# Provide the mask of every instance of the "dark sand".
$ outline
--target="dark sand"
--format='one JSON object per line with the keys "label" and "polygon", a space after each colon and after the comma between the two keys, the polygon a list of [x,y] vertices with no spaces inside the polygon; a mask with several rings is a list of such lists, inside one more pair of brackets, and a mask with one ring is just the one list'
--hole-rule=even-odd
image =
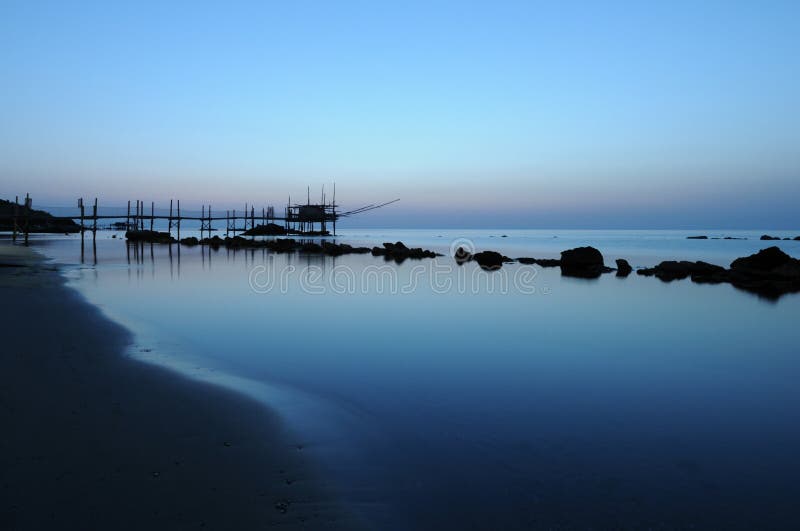
{"label": "dark sand", "polygon": [[259,404],[232,392],[182,378],[172,372],[125,357],[125,350],[132,337],[66,286],[58,272],[23,247],[0,244],[0,291],[2,295],[0,379],[0,529],[138,529],[351,529],[357,527],[321,484],[276,416]]}

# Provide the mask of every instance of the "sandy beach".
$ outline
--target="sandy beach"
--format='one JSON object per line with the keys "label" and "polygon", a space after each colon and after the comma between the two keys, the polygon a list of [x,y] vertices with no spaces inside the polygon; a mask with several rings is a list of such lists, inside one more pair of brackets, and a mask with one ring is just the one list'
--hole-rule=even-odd
{"label": "sandy beach", "polygon": [[0,528],[6,530],[57,529],[353,529],[357,524],[341,509],[276,416],[260,404],[226,390],[188,380],[170,372],[126,357],[125,350],[132,338],[128,331],[110,321],[65,285],[57,269],[24,247],[5,244],[0,246],[0,291],[4,308],[2,354],[0,358],[0,508]]}

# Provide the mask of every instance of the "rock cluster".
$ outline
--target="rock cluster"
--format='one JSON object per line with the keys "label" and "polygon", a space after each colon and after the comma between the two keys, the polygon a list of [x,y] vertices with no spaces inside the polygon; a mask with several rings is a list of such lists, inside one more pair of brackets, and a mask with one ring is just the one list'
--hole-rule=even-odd
{"label": "rock cluster", "polygon": [[455,251],[454,258],[459,265],[463,264],[470,261],[475,261],[482,269],[489,270],[496,270],[501,268],[504,263],[514,262],[513,260],[495,251],[483,251],[475,253],[471,253],[462,247],[460,247]]}
{"label": "rock cluster", "polygon": [[518,262],[524,264],[534,264],[538,265],[542,267],[559,267],[561,264],[561,260],[557,259],[539,259],[527,257],[516,258]]}
{"label": "rock cluster", "polygon": [[800,260],[791,257],[776,247],[769,247],[747,257],[738,258],[732,262],[729,269],[704,262],[672,261],[663,262],[653,268],[641,269],[636,272],[641,275],[654,276],[666,282],[691,277],[692,282],[703,283],[729,283],[738,288],[770,298],[777,298],[784,294],[800,291]]}
{"label": "rock cluster", "polygon": [[146,230],[130,230],[125,233],[126,240],[137,242],[156,243],[176,243],[177,241],[167,232],[162,232]]}
{"label": "rock cluster", "polygon": [[717,274],[726,270],[722,267],[701,261],[694,262],[688,261],[664,261],[652,268],[645,268],[637,270],[637,275],[649,276],[653,276],[667,282],[684,279],[690,277],[706,277]]}
{"label": "rock cluster", "polygon": [[399,241],[395,243],[384,242],[382,247],[373,247],[371,251],[373,256],[382,256],[389,260],[394,260],[399,263],[407,259],[413,259],[434,258],[440,255],[432,251],[419,248],[409,248],[403,243]]}
{"label": "rock cluster", "polygon": [[268,223],[266,224],[260,224],[244,232],[243,235],[248,236],[278,235],[284,235],[288,233],[285,227],[274,223]]}

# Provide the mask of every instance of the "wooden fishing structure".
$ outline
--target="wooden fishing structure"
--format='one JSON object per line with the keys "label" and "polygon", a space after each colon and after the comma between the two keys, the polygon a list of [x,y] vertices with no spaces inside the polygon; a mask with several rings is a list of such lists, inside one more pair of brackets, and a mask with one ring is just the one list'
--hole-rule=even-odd
{"label": "wooden fishing structure", "polygon": [[26,194],[24,205],[20,205],[18,195],[13,206],[13,240],[17,239],[19,233],[23,234],[27,244],[32,223],[70,220],[79,222],[79,231],[82,237],[89,231],[95,240],[99,221],[124,220],[113,224],[118,228],[127,232],[155,231],[156,220],[167,220],[167,235],[171,236],[175,230],[177,240],[181,240],[181,227],[187,222],[199,222],[200,239],[216,230],[213,225],[224,221],[226,237],[250,231],[258,235],[257,228],[283,227],[283,234],[321,236],[331,235],[327,227],[331,226],[335,237],[337,220],[395,203],[400,199],[378,204],[372,204],[348,211],[339,211],[336,203],[334,186],[333,200],[328,202],[323,188],[320,203],[312,203],[309,187],[306,204],[292,203],[290,198],[285,208],[283,216],[275,216],[274,206],[261,207],[259,216],[254,205],[246,203],[243,211],[226,210],[224,215],[212,213],[211,205],[201,205],[200,215],[182,214],[180,200],[170,200],[168,213],[157,214],[154,201],[148,213],[144,200],[127,201],[127,210],[125,214],[98,214],[98,198],[95,198],[88,213],[82,197],[77,200],[78,212],[75,216],[57,216],[33,211],[30,195]]}

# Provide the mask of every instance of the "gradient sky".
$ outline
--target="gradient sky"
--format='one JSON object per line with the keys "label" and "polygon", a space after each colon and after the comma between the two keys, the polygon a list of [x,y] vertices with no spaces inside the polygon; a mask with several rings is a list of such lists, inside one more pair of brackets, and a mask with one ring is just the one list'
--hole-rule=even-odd
{"label": "gradient sky", "polygon": [[123,204],[128,198],[161,201],[179,197],[185,205],[211,201],[221,209],[249,202],[283,205],[287,195],[304,196],[307,185],[337,182],[338,201],[347,207],[401,197],[401,202],[347,223],[365,226],[585,228],[797,228],[800,192],[800,2],[434,2],[166,2],[44,2],[0,0],[0,194],[7,197],[30,192],[37,205],[72,204],[77,196],[100,197],[104,204]]}

